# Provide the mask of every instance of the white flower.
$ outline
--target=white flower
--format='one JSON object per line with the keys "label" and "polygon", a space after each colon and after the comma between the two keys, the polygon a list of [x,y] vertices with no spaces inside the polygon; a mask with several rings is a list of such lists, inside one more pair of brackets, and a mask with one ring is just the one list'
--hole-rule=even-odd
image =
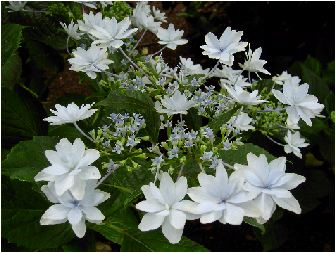
{"label": "white flower", "polygon": [[88,50],[82,49],[84,48],[78,47],[73,53],[74,57],[68,60],[71,65],[70,70],[78,72],[85,72],[91,79],[95,79],[97,75],[96,72],[101,72],[108,69],[110,64],[114,62],[106,57],[108,57],[107,48],[100,48],[96,46],[91,46]]}
{"label": "white flower", "polygon": [[134,22],[139,29],[144,29],[149,30],[154,33],[157,33],[159,26],[160,28],[161,22],[156,22],[154,17],[151,14],[150,6],[148,5],[146,1],[142,1],[144,2],[138,2],[135,9],[133,11],[133,16],[132,18]]}
{"label": "white flower", "polygon": [[130,35],[138,30],[137,28],[129,29],[129,27],[131,24],[129,17],[125,17],[122,21],[118,23],[118,21],[114,17],[110,18],[105,18],[100,26],[95,26],[88,32],[96,39],[93,41],[93,45],[98,45],[102,47],[110,47],[116,49],[120,47],[124,44],[123,39],[128,38]]}
{"label": "white flower", "polygon": [[89,104],[83,105],[80,107],[73,103],[71,103],[66,106],[66,107],[59,104],[55,105],[56,110],[51,110],[51,112],[56,115],[55,116],[51,116],[42,120],[47,121],[52,125],[60,125],[68,123],[74,123],[78,121],[83,120],[92,116],[97,110],[98,109],[92,109],[90,108],[94,105],[93,104]]}
{"label": "white flower", "polygon": [[203,70],[201,65],[199,64],[194,64],[192,60],[190,58],[186,58],[180,57],[181,66],[181,70],[183,71],[185,75],[189,75],[204,74],[206,75],[209,71],[209,69]]}
{"label": "white flower", "polygon": [[288,83],[297,84],[297,86],[300,82],[301,81],[299,77],[295,76],[293,76],[287,73],[287,71],[283,71],[281,75],[278,75],[272,78],[273,81],[278,84],[283,85],[284,83]]}
{"label": "white flower", "polygon": [[205,38],[206,45],[200,46],[204,50],[202,55],[208,55],[209,59],[210,58],[218,59],[221,63],[231,66],[233,64],[234,58],[233,54],[237,52],[244,51],[244,50],[248,43],[246,42],[240,42],[243,32],[238,32],[235,30],[231,30],[231,27],[227,27],[219,39],[211,32],[206,35]]}
{"label": "white flower", "polygon": [[241,75],[240,74],[238,75],[230,75],[225,79],[220,79],[220,84],[222,88],[225,88],[225,85],[227,85],[235,87],[247,87],[251,86],[251,82],[250,84],[247,80],[247,78],[245,78]]}
{"label": "white flower", "polygon": [[266,102],[266,100],[259,100],[260,98],[260,96],[258,96],[258,90],[254,90],[251,94],[247,91],[242,89],[241,87],[237,86],[233,88],[228,86],[228,85],[221,83],[222,87],[224,87],[228,92],[231,97],[237,102],[243,104],[250,105],[254,105]]}
{"label": "white flower", "polygon": [[102,26],[103,22],[102,13],[99,12],[95,14],[94,14],[91,10],[89,14],[83,13],[83,22],[82,20],[78,20],[79,30],[89,33],[92,29],[95,29],[95,27],[99,27]]}
{"label": "white flower", "polygon": [[194,219],[198,217],[189,213],[189,212],[195,204],[189,200],[183,200],[187,192],[187,180],[185,177],[181,177],[174,183],[168,173],[164,172],[161,177],[160,184],[160,188],[158,188],[152,183],[142,186],[141,190],[143,191],[146,199],[136,205],[137,209],[147,212],[143,217],[138,227],[142,231],[147,231],[156,229],[162,226],[162,234],[168,239],[170,243],[178,243],[181,239],[183,229],[187,219]]}
{"label": "white flower", "polygon": [[96,206],[108,199],[110,196],[110,194],[99,190],[98,189],[94,189],[96,185],[96,180],[90,180],[87,185],[84,196],[82,200],[76,200],[68,191],[59,197],[56,193],[54,183],[50,183],[41,187],[42,192],[47,196],[48,200],[54,204],[46,210],[41,218],[40,223],[42,225],[52,225],[64,223],[69,221],[76,236],[80,238],[84,237],[86,230],[85,220],[86,220],[92,223],[100,224],[105,217],[102,213]]}
{"label": "white flower", "polygon": [[286,173],[286,158],[282,157],[275,159],[268,164],[266,156],[262,154],[258,157],[250,152],[247,156],[248,165],[234,164],[235,174],[238,178],[244,178],[245,182],[242,189],[258,195],[252,202],[250,206],[254,205],[256,209],[258,209],[261,215],[261,221],[267,221],[272,215],[276,208],[276,205],[293,212],[297,214],[301,214],[301,209],[299,204],[290,191],[305,181],[305,177],[292,173]]}
{"label": "white flower", "polygon": [[190,198],[199,204],[193,208],[192,212],[201,215],[200,221],[202,224],[211,223],[217,220],[224,224],[228,223],[234,225],[240,225],[242,222],[245,215],[250,213],[239,205],[254,198],[256,196],[242,190],[242,181],[234,177],[229,178],[221,160],[219,162],[216,169],[216,176],[208,175],[202,172],[198,176],[198,180],[200,184],[200,187],[193,187],[188,189],[188,194]]}
{"label": "white flower", "polygon": [[268,62],[260,59],[262,49],[263,48],[259,47],[254,52],[249,48],[247,56],[248,58],[245,62],[244,64],[239,64],[241,68],[250,72],[260,72],[266,74],[271,74],[262,66]]}
{"label": "white flower", "polygon": [[289,105],[286,109],[286,111],[291,122],[298,123],[300,118],[306,122],[309,126],[313,126],[312,125],[311,119],[320,114],[324,107],[323,103],[319,105],[317,97],[308,94],[309,84],[302,84],[302,85],[290,83],[284,83],[283,88],[283,93],[277,90],[272,90],[274,95],[281,103]]}
{"label": "white flower", "polygon": [[254,127],[249,124],[253,121],[252,120],[246,113],[242,112],[239,115],[235,116],[232,117],[229,122],[230,123],[236,128],[242,131],[246,131],[254,129]]}
{"label": "white flower", "polygon": [[168,30],[160,27],[159,29],[158,27],[158,31],[156,35],[158,37],[159,41],[158,43],[162,45],[165,45],[169,48],[173,50],[175,50],[177,46],[186,44],[189,41],[187,40],[182,38],[184,32],[182,30],[176,29],[176,31],[173,24],[169,24]]}
{"label": "white flower", "polygon": [[160,10],[155,8],[155,6],[153,6],[152,9],[153,14],[155,19],[162,22],[166,22],[166,20],[165,13],[161,12],[160,11]]}
{"label": "white flower", "polygon": [[284,147],[285,152],[287,153],[291,153],[293,152],[297,157],[302,158],[302,156],[300,150],[301,147],[306,147],[310,144],[306,143],[305,144],[305,139],[300,137],[300,134],[297,130],[293,135],[291,131],[288,131],[287,134],[288,135],[284,138],[287,144]]}
{"label": "white flower", "polygon": [[13,12],[20,11],[24,10],[25,4],[26,6],[27,1],[8,1],[9,5],[5,7],[11,10],[8,12]]}
{"label": "white flower", "polygon": [[[155,102],[155,109],[160,113],[165,113],[169,115],[178,114],[187,114],[187,111],[191,108],[197,104],[193,101],[188,100],[187,97],[178,90],[176,90],[174,94],[170,97],[166,95],[161,99],[161,103],[158,101]],[[162,106],[164,107],[166,108],[162,108]]]}
{"label": "white flower", "polygon": [[51,165],[38,173],[35,177],[35,181],[44,181],[55,182],[55,191],[58,196],[62,195],[69,189],[75,198],[79,200],[82,199],[85,193],[86,181],[90,179],[99,179],[101,176],[99,171],[95,166],[91,166],[92,163],[98,159],[100,155],[98,151],[94,149],[86,149],[84,144],[78,137],[72,145],[65,137],[55,146],[56,151],[52,150],[46,150],[45,154]]}
{"label": "white flower", "polygon": [[68,36],[76,40],[79,40],[81,36],[84,33],[78,32],[78,26],[79,28],[78,24],[75,24],[72,20],[71,22],[68,26],[64,23],[60,22],[60,23],[65,31],[67,32]]}

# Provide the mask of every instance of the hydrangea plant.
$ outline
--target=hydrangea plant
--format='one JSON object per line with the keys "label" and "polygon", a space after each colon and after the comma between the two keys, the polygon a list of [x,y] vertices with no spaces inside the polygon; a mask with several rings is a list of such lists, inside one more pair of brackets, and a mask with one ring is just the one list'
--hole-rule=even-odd
{"label": "hydrangea plant", "polygon": [[[259,131],[276,144],[282,146],[285,153],[292,153],[302,159],[301,149],[309,145],[301,136],[299,122],[312,126],[311,118],[322,117],[324,105],[319,103],[316,97],[309,94],[309,84],[302,83],[299,77],[290,75],[286,72],[273,75],[267,70],[267,61],[260,59],[263,50],[245,42],[243,32],[228,27],[220,34],[209,33],[205,35],[205,43],[200,49],[204,57],[214,60],[214,67],[207,69],[182,55],[177,66],[169,66],[161,52],[173,50],[188,43],[182,30],[175,28],[174,24],[168,24],[164,13],[145,2],[137,3],[131,16],[120,18],[104,16],[98,9],[105,9],[108,3],[86,3],[87,7],[95,9],[83,14],[83,19],[59,24],[75,44],[68,58],[71,70],[86,75],[96,88],[109,94],[102,98],[97,96],[95,103],[78,105],[73,102],[65,106],[56,104],[49,117],[43,119],[51,125],[61,126],[69,123],[83,136],[72,141],[60,133],[56,146],[43,151],[48,163],[33,176],[36,182],[48,182],[39,187],[51,204],[40,219],[41,226],[69,223],[75,235],[80,238],[85,236],[87,226],[109,237],[108,231],[112,227],[99,228],[111,219],[109,208],[123,209],[127,205],[134,204],[142,218],[137,228],[143,233],[160,228],[164,237],[173,245],[181,241],[185,224],[190,220],[199,220],[202,224],[218,221],[223,224],[241,225],[247,218],[257,226],[265,224],[279,207],[297,214],[301,212],[300,204],[290,191],[305,182],[305,178],[295,173],[286,173],[286,157],[274,157],[265,150],[256,152],[253,145],[246,145],[247,136]],[[119,206],[99,209],[101,205],[114,195],[114,190],[128,191],[129,186],[120,184],[120,177],[125,181],[140,174],[146,175],[138,180],[138,184],[130,187],[132,194]],[[150,54],[143,54],[140,49],[144,33],[153,33],[162,49]],[[9,11],[22,11],[25,7],[25,2],[9,2]],[[92,128],[84,130],[80,121],[92,122]],[[231,153],[241,155],[227,159]],[[245,61],[238,62],[243,56]],[[274,138],[274,129],[278,132]]]}

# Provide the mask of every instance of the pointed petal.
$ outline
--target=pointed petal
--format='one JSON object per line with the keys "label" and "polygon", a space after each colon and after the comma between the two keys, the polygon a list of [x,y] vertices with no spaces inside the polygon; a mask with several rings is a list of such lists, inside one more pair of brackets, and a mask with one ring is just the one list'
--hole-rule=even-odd
{"label": "pointed petal", "polygon": [[277,205],[284,209],[291,211],[297,214],[300,214],[301,212],[301,208],[299,202],[295,199],[293,195],[289,198],[283,198],[273,197],[273,199]]}
{"label": "pointed petal", "polygon": [[177,229],[173,227],[170,223],[168,218],[166,218],[163,223],[162,226],[162,231],[163,235],[167,238],[170,243],[174,244],[178,243],[181,239],[183,231],[183,229]]}
{"label": "pointed petal", "polygon": [[165,218],[166,217],[158,215],[147,213],[149,214],[145,214],[142,219],[140,224],[138,226],[139,230],[144,231],[142,232],[156,229],[161,226]]}
{"label": "pointed petal", "polygon": [[170,224],[175,228],[178,229],[183,229],[184,226],[186,222],[186,216],[184,212],[176,210],[171,210],[169,217]]}
{"label": "pointed petal", "polygon": [[84,218],[82,219],[81,219],[79,223],[73,224],[72,223],[72,228],[74,232],[78,238],[83,238],[86,232],[86,227]]}
{"label": "pointed petal", "polygon": [[138,203],[136,206],[137,209],[146,212],[153,213],[163,211],[165,208],[165,206],[157,201],[155,200],[145,200]]}
{"label": "pointed petal", "polygon": [[67,215],[70,224],[76,224],[80,222],[82,218],[83,214],[82,216],[82,212],[77,206],[76,208],[72,208],[68,213],[68,217]]}
{"label": "pointed petal", "polygon": [[237,206],[227,203],[226,206],[226,210],[225,208],[224,214],[226,222],[232,225],[239,225],[242,223],[244,215],[244,210],[241,208]]}

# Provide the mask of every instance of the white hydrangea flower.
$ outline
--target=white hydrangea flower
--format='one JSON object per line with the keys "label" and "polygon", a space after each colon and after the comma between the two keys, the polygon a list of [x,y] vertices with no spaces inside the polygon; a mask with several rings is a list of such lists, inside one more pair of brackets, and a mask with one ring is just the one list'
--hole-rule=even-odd
{"label": "white hydrangea flower", "polygon": [[138,30],[137,28],[129,29],[131,23],[129,17],[125,17],[122,21],[118,23],[118,21],[114,17],[110,18],[104,18],[103,22],[102,22],[101,26],[93,26],[95,27],[88,32],[95,38],[92,44],[94,45],[98,45],[102,47],[107,47],[116,49],[121,47],[124,44],[123,39],[128,38],[130,35]]}
{"label": "white hydrangea flower", "polygon": [[243,208],[241,204],[251,200],[257,195],[255,194],[251,194],[242,190],[242,181],[236,177],[228,177],[227,173],[221,160],[219,162],[216,169],[216,176],[208,175],[202,172],[198,176],[198,180],[200,184],[200,187],[193,187],[188,189],[188,196],[198,204],[193,209],[193,213],[201,215],[200,220],[201,224],[211,223],[217,220],[224,224],[241,225],[244,216],[256,216],[260,213],[252,213],[247,209]]}
{"label": "white hydrangea flower", "polygon": [[324,105],[318,103],[318,99],[313,95],[308,95],[309,84],[304,84],[300,85],[287,82],[283,84],[283,92],[278,91],[273,89],[272,92],[279,101],[284,104],[289,105],[286,109],[286,111],[291,122],[298,123],[300,118],[305,121],[307,125],[312,126],[312,122],[311,119],[320,114],[324,107]]}
{"label": "white hydrangea flower", "polygon": [[96,72],[101,72],[108,69],[110,64],[114,62],[108,58],[107,48],[100,48],[96,46],[91,46],[88,50],[82,49],[84,48],[78,47],[73,52],[74,57],[68,60],[71,65],[70,70],[78,72],[85,72],[91,79],[95,79],[97,76]]}
{"label": "white hydrangea flower", "polygon": [[209,71],[209,69],[207,69],[203,70],[202,66],[199,64],[194,64],[193,62],[190,58],[186,58],[180,57],[181,69],[184,73],[186,75],[187,75],[205,74],[206,75]]}
{"label": "white hydrangea flower", "polygon": [[101,27],[103,24],[103,20],[102,13],[99,12],[95,14],[94,14],[91,10],[89,14],[83,13],[83,20],[78,20],[79,30],[84,32],[88,33],[93,29],[95,29],[95,27]]}
{"label": "white hydrangea flower", "polygon": [[305,139],[300,137],[300,132],[296,131],[293,135],[291,131],[288,131],[287,134],[288,135],[284,138],[287,144],[284,147],[285,152],[288,153],[294,153],[297,157],[302,158],[302,155],[299,148],[306,147],[310,144],[306,143],[305,144]]}
{"label": "white hydrangea flower", "polygon": [[276,205],[293,212],[297,214],[301,214],[301,209],[299,204],[290,191],[305,181],[305,177],[292,173],[286,173],[286,158],[282,157],[275,159],[268,164],[266,155],[262,154],[258,157],[250,152],[247,156],[248,165],[234,164],[235,176],[239,178],[243,178],[245,181],[243,187],[243,189],[258,196],[250,203],[250,206],[255,206],[259,211],[261,215],[259,220],[262,222],[269,220],[276,208]]}
{"label": "white hydrangea flower", "polygon": [[186,177],[181,177],[174,183],[168,173],[164,172],[161,177],[160,183],[160,187],[158,188],[152,183],[142,186],[141,190],[142,190],[145,196],[146,200],[142,201],[136,205],[136,208],[147,213],[143,217],[138,227],[142,231],[147,231],[156,229],[162,226],[162,233],[169,241],[169,242],[174,244],[180,242],[186,220],[198,218],[196,216],[191,214],[189,211],[193,209],[194,203],[189,200],[183,200],[187,192],[188,185]]}
{"label": "white hydrangea flower", "polygon": [[13,12],[20,11],[24,10],[25,4],[26,6],[27,1],[9,1],[9,3],[8,1],[9,5],[5,7],[11,10],[7,11],[9,12]]}
{"label": "white hydrangea flower", "polygon": [[284,83],[288,83],[297,84],[297,86],[300,82],[301,81],[299,77],[295,76],[293,76],[287,73],[287,71],[283,71],[281,75],[278,75],[272,78],[273,81],[277,84],[283,85]]}
{"label": "white hydrangea flower", "polygon": [[160,12],[160,10],[155,8],[155,6],[153,6],[152,9],[153,14],[155,19],[162,22],[166,22],[165,12],[164,14],[164,12]]}
{"label": "white hydrangea flower", "polygon": [[138,2],[135,9],[133,11],[133,15],[132,19],[137,27],[140,29],[143,29],[148,30],[156,34],[158,30],[161,25],[162,22],[157,22],[155,21],[155,17],[151,15],[151,12],[150,7],[147,2],[148,1],[144,1],[142,2]]}
{"label": "white hydrangea flower", "polygon": [[84,33],[78,32],[78,30],[79,26],[72,21],[71,22],[68,26],[64,23],[60,22],[61,25],[66,32],[67,32],[68,36],[76,40],[78,40],[82,37],[80,36]]}
{"label": "white hydrangea flower", "polygon": [[231,75],[224,79],[220,79],[220,84],[222,88],[225,88],[225,85],[227,85],[235,87],[250,87],[252,84],[247,81],[247,78],[243,78],[245,77],[243,76],[239,74],[240,75]]}
{"label": "white hydrangea flower", "polygon": [[161,45],[165,45],[170,49],[175,50],[177,46],[186,44],[189,41],[187,40],[182,38],[184,31],[177,29],[175,30],[174,26],[173,24],[169,24],[168,30],[160,27],[156,35],[158,37],[159,41],[158,43]]}
{"label": "white hydrangea flower", "polygon": [[72,103],[65,106],[58,104],[55,105],[56,110],[51,109],[51,112],[56,115],[53,115],[42,120],[47,121],[52,125],[60,125],[68,123],[74,123],[78,121],[86,119],[92,116],[97,110],[98,109],[92,109],[90,108],[94,105],[93,104],[89,104],[83,105],[79,107],[74,103],[72,101]]}
{"label": "white hydrangea flower", "polygon": [[236,86],[237,87],[230,87],[227,85],[222,83],[222,87],[223,87],[227,90],[229,94],[237,103],[249,105],[254,105],[266,102],[266,100],[260,100],[260,96],[258,96],[258,90],[255,90],[251,93],[247,92],[249,91],[244,90],[240,87]]}
{"label": "white hydrangea flower", "polygon": [[253,52],[250,48],[249,48],[247,56],[247,60],[242,64],[239,63],[239,66],[244,70],[246,70],[250,72],[259,72],[270,75],[270,74],[263,66],[268,62],[264,60],[261,60],[260,57],[262,52],[262,48],[260,47]]}
{"label": "white hydrangea flower", "polygon": [[236,128],[242,131],[246,131],[254,129],[254,127],[249,124],[252,122],[252,118],[249,117],[247,113],[241,112],[239,115],[235,116],[232,117],[229,122],[230,123]]}
{"label": "white hydrangea flower", "polygon": [[42,192],[44,193],[50,202],[54,203],[54,205],[50,206],[44,213],[40,220],[40,225],[52,225],[64,223],[69,221],[76,236],[80,238],[84,237],[86,230],[86,226],[85,221],[97,224],[99,224],[106,218],[96,206],[108,199],[111,194],[95,189],[96,184],[96,180],[90,180],[88,181],[84,196],[80,201],[74,198],[68,190],[61,196],[57,195],[54,183],[51,182],[41,187]]}
{"label": "white hydrangea flower", "polygon": [[88,179],[99,179],[101,175],[97,167],[90,165],[100,157],[99,151],[92,149],[86,149],[84,144],[78,137],[72,145],[67,138],[63,138],[55,147],[56,151],[52,150],[46,150],[45,154],[51,165],[39,172],[35,177],[35,181],[44,181],[55,182],[55,191],[58,196],[62,196],[68,189],[74,197],[79,200],[82,199],[85,193],[86,183]]}
{"label": "white hydrangea flower", "polygon": [[[187,97],[178,90],[177,89],[171,97],[170,97],[166,95],[161,100],[161,102],[157,101],[155,103],[155,109],[160,113],[165,113],[169,115],[178,114],[187,114],[188,110],[196,105],[196,102],[187,99]],[[164,108],[161,107],[163,106]]]}
{"label": "white hydrangea flower", "polygon": [[235,30],[231,30],[231,27],[227,27],[220,38],[218,39],[213,33],[209,32],[205,37],[206,45],[200,46],[204,50],[202,55],[206,55],[210,58],[217,59],[222,63],[230,66],[233,64],[234,58],[233,54],[237,52],[244,51],[248,43],[246,42],[240,42],[243,32],[238,32]]}

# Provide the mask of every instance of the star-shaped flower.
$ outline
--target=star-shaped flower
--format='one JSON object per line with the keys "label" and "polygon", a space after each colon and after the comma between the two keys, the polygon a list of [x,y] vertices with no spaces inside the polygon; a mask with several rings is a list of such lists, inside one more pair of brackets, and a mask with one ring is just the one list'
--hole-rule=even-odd
{"label": "star-shaped flower", "polygon": [[83,120],[92,116],[97,110],[98,109],[92,109],[90,108],[94,105],[93,104],[89,104],[83,105],[79,108],[75,103],[71,103],[66,106],[66,107],[59,104],[55,105],[56,110],[51,110],[51,112],[56,115],[54,115],[44,119],[42,120],[47,121],[52,125],[60,125],[68,123],[74,123],[78,121]]}
{"label": "star-shaped flower", "polygon": [[260,57],[262,52],[262,48],[260,47],[253,52],[250,48],[249,48],[247,56],[247,59],[244,64],[239,64],[242,69],[251,72],[260,72],[266,74],[271,74],[262,66],[268,62],[264,60],[261,60]]}
{"label": "star-shaped flower", "polygon": [[184,32],[178,29],[175,30],[174,26],[173,24],[169,24],[168,30],[160,27],[156,35],[158,37],[159,41],[158,43],[162,45],[166,45],[166,47],[171,48],[169,49],[175,50],[177,46],[186,44],[189,41],[187,40],[182,38]]}
{"label": "star-shaped flower", "polygon": [[71,22],[68,26],[64,23],[60,22],[61,25],[66,32],[67,32],[68,36],[76,40],[78,40],[82,37],[80,36],[84,33],[78,32],[78,30],[79,26],[72,21]]}
{"label": "star-shaped flower", "polygon": [[272,90],[274,95],[280,102],[284,104],[289,105],[286,109],[286,111],[291,122],[298,123],[300,117],[304,121],[310,126],[312,126],[312,122],[311,119],[320,114],[324,107],[324,105],[318,103],[318,99],[313,95],[308,95],[309,84],[304,84],[300,85],[287,82],[283,84],[283,93],[278,90]]}
{"label": "star-shaped flower", "polygon": [[242,112],[239,115],[235,116],[232,117],[229,122],[233,126],[238,129],[242,131],[246,131],[254,129],[254,127],[249,124],[253,121],[252,120],[246,113]]}
{"label": "star-shaped flower", "polygon": [[99,27],[102,26],[103,22],[102,12],[99,12],[95,14],[94,14],[91,10],[89,14],[83,13],[83,20],[78,20],[77,22],[79,26],[79,30],[83,32],[89,33],[92,29],[95,29],[95,27]]}
{"label": "star-shaped flower", "polygon": [[118,23],[118,21],[114,17],[110,18],[104,18],[102,24],[99,26],[94,26],[89,32],[95,39],[92,44],[94,45],[98,45],[102,47],[107,47],[116,49],[122,46],[124,43],[123,39],[128,38],[130,35],[138,30],[137,28],[129,29],[131,23],[129,17],[125,17],[122,21]]}
{"label": "star-shaped flower", "polygon": [[178,243],[181,239],[183,229],[187,219],[194,219],[198,216],[193,215],[189,212],[195,204],[189,200],[183,200],[187,192],[188,185],[186,177],[181,177],[174,183],[168,173],[164,172],[162,175],[160,182],[160,187],[158,188],[152,183],[142,186],[141,190],[143,191],[146,199],[136,205],[136,208],[147,213],[143,217],[138,227],[142,231],[147,231],[156,229],[162,226],[162,234],[168,239],[170,243]]}
{"label": "star-shaped flower", "polygon": [[287,131],[287,136],[285,136],[285,140],[287,144],[284,147],[285,152],[288,153],[294,153],[297,157],[302,158],[302,155],[299,148],[306,147],[310,144],[306,143],[305,144],[305,139],[300,137],[300,132],[296,131],[293,135],[291,131]]}
{"label": "star-shaped flower", "polygon": [[218,39],[213,33],[209,32],[205,37],[206,45],[200,46],[204,50],[202,55],[208,55],[209,58],[218,59],[222,63],[230,66],[233,64],[234,58],[233,54],[237,52],[244,51],[248,43],[246,42],[240,42],[243,32],[238,32],[235,30],[231,30],[231,27],[227,27],[220,38]]}
{"label": "star-shaped flower", "polygon": [[97,181],[95,180],[90,180],[87,184],[84,196],[81,200],[76,200],[68,190],[60,196],[56,194],[55,184],[51,182],[41,187],[42,192],[44,193],[50,202],[54,203],[54,205],[50,206],[44,213],[40,221],[40,225],[52,225],[64,223],[69,221],[76,236],[80,238],[84,237],[86,230],[85,220],[86,220],[92,223],[100,224],[105,217],[102,213],[96,206],[108,199],[111,194],[95,189]]}
{"label": "star-shaped flower", "polygon": [[244,190],[257,195],[256,199],[253,200],[253,204],[259,211],[261,215],[259,220],[263,222],[269,220],[276,208],[276,205],[293,212],[297,214],[301,213],[301,209],[299,204],[290,191],[305,181],[305,177],[292,173],[286,173],[286,158],[282,157],[275,159],[268,164],[266,155],[262,154],[258,157],[250,152],[247,156],[248,165],[234,164],[235,176],[239,178],[243,178],[245,182],[243,186]]}
{"label": "star-shaped flower", "polygon": [[95,161],[100,157],[99,151],[92,149],[86,149],[84,144],[78,137],[72,145],[67,138],[63,138],[55,147],[56,151],[52,150],[46,150],[45,154],[51,165],[39,172],[35,177],[35,181],[44,181],[55,182],[55,191],[58,196],[62,196],[68,189],[74,197],[79,200],[82,199],[85,193],[86,181],[90,179],[99,179],[101,176],[99,171],[96,167],[91,165]]}
{"label": "star-shaped flower", "polygon": [[258,90],[254,90],[251,94],[247,91],[238,86],[234,87],[230,87],[227,85],[222,83],[221,85],[227,90],[229,94],[237,103],[249,105],[254,105],[266,102],[266,100],[260,100],[260,96],[258,96]]}
{"label": "star-shaped flower", "polygon": [[205,74],[206,75],[209,71],[209,69],[207,69],[203,70],[202,66],[199,64],[194,64],[192,60],[190,58],[186,58],[180,57],[181,69],[187,77],[187,75]]}
{"label": "star-shaped flower", "polygon": [[[162,98],[160,102],[158,101],[155,102],[155,109],[160,113],[165,113],[169,115],[178,114],[187,114],[189,109],[195,106],[196,102],[187,99],[187,97],[178,90],[176,90],[174,94],[170,97],[166,95]],[[164,108],[161,107],[163,106]]]}
{"label": "star-shaped flower", "polygon": [[107,48],[102,48],[95,46],[91,46],[88,50],[82,49],[84,48],[78,47],[73,53],[74,57],[68,60],[71,65],[70,70],[78,72],[85,72],[91,79],[95,79],[97,76],[96,72],[102,72],[108,69],[110,64],[114,62],[108,58]]}
{"label": "star-shaped flower", "polygon": [[200,184],[200,187],[193,187],[188,189],[188,194],[190,198],[198,204],[193,210],[193,213],[201,215],[200,222],[203,223],[211,223],[217,220],[224,224],[228,223],[234,225],[239,225],[242,223],[244,215],[250,215],[249,211],[239,205],[255,198],[255,194],[250,194],[242,190],[242,181],[235,177],[228,177],[227,173],[221,161],[219,161],[216,170],[216,176],[208,175],[202,172],[198,176],[198,180]]}
{"label": "star-shaped flower", "polygon": [[278,84],[283,85],[285,83],[299,84],[301,80],[300,79],[300,78],[296,76],[292,76],[291,74],[287,73],[287,71],[283,71],[281,75],[278,75],[272,78],[273,81]]}

